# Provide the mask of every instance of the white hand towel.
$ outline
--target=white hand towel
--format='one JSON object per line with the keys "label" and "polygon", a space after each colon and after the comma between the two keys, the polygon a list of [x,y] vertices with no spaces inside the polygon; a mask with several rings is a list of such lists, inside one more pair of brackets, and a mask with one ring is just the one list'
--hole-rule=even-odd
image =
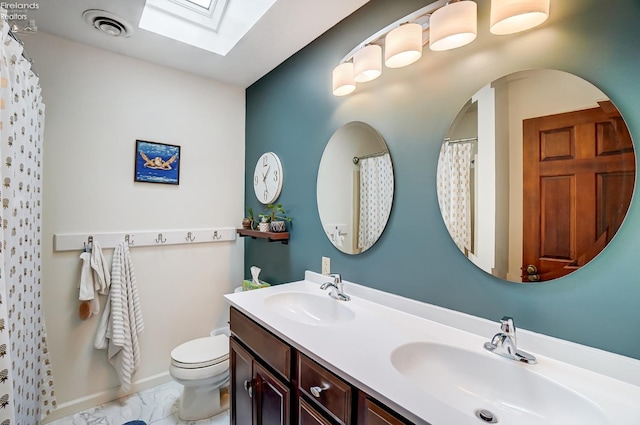
{"label": "white hand towel", "polygon": [[94,288],[101,294],[105,295],[110,284],[110,275],[109,266],[105,259],[100,245],[98,241],[94,241],[91,253],[91,259],[90,263],[94,273]]}
{"label": "white hand towel", "polygon": [[105,259],[99,242],[94,241],[91,252],[85,252],[81,253],[80,257],[83,262],[81,270],[81,274],[79,286],[79,300],[84,301],[91,301],[91,311],[92,315],[98,314],[100,310],[100,304],[98,294],[106,294],[110,284],[110,273],[108,265]]}
{"label": "white hand towel", "polygon": [[334,232],[332,239],[333,239],[335,246],[340,247],[343,245],[343,241],[344,237],[342,235],[339,227],[337,226],[336,225]]}
{"label": "white hand towel", "polygon": [[80,281],[78,286],[79,288],[79,300],[83,301],[88,300],[93,300],[95,296],[95,292],[94,285],[93,275],[90,264],[91,253],[87,252],[82,252],[79,258],[83,261],[81,271]]}

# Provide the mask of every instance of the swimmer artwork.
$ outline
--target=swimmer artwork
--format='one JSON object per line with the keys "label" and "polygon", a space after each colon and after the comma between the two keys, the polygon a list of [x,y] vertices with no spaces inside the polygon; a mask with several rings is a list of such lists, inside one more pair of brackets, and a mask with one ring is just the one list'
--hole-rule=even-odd
{"label": "swimmer artwork", "polygon": [[180,156],[180,146],[140,140],[136,140],[135,175],[135,182],[141,182],[171,184],[179,184]]}

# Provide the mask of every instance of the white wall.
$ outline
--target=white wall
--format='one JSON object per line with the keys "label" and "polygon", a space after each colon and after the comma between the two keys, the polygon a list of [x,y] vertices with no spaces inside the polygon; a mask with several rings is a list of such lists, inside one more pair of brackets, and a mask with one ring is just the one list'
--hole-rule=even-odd
{"label": "white wall", "polygon": [[478,151],[476,164],[477,186],[479,190],[476,196],[476,215],[477,219],[475,228],[477,248],[476,257],[472,260],[478,267],[492,274],[495,264],[495,238],[496,216],[496,148],[495,137],[496,133],[495,100],[495,94],[493,89],[490,85],[486,85],[477,92],[472,98],[472,102],[477,102],[478,108],[478,140],[477,147]]}
{"label": "white wall", "polygon": [[[34,59],[40,76],[46,110],[45,146],[44,150],[43,287],[44,310],[59,410],[50,420],[119,396],[117,375],[107,361],[105,351],[92,349],[98,317],[82,322],[77,315],[80,252],[53,252],[53,233],[132,232],[146,230],[193,229],[215,227],[237,227],[243,217],[245,90],[40,33],[25,38],[27,51]],[[226,325],[228,314],[222,295],[240,284],[243,272],[243,241],[239,239],[235,242],[131,248],[146,328],[140,339],[142,356],[141,367],[134,377],[132,392],[170,379],[167,374],[170,352],[178,344]],[[133,182],[135,139],[181,145],[180,186]],[[113,250],[106,251],[109,262]]]}

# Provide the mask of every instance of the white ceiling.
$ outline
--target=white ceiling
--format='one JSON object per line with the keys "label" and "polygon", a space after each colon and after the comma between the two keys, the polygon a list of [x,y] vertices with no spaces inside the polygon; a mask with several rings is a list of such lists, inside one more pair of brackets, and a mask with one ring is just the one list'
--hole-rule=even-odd
{"label": "white ceiling", "polygon": [[[162,65],[190,72],[220,81],[246,88],[340,21],[370,0],[278,0],[237,45],[224,57],[136,28],[146,0],[44,0],[39,2],[39,8],[28,12],[29,18],[35,19],[39,31]],[[93,28],[83,20],[82,13],[88,9],[101,9],[116,15],[133,25],[134,31],[128,38],[118,38],[107,35]],[[30,35],[18,35],[25,38]]]}

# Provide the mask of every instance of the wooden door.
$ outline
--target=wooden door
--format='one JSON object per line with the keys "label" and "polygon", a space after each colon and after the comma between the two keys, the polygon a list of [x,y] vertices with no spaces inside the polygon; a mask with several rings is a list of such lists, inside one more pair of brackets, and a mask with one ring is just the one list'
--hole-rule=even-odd
{"label": "wooden door", "polygon": [[617,109],[609,101],[600,103],[600,107],[579,111],[524,120],[523,125],[524,180],[523,231],[523,281],[545,281],[563,276],[584,265],[598,254],[617,232],[623,220],[630,203],[635,181],[635,158],[631,137]]}
{"label": "wooden door", "polygon": [[291,392],[288,387],[261,365],[254,360],[254,381],[256,385],[255,390],[257,419],[254,423],[257,425],[289,425],[290,421]]}
{"label": "wooden door", "polygon": [[249,425],[254,423],[253,394],[254,390],[253,375],[253,358],[250,353],[243,348],[234,338],[230,338],[230,362],[231,384],[231,425]]}

